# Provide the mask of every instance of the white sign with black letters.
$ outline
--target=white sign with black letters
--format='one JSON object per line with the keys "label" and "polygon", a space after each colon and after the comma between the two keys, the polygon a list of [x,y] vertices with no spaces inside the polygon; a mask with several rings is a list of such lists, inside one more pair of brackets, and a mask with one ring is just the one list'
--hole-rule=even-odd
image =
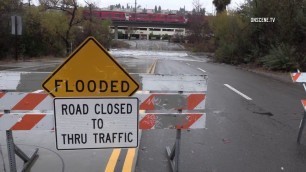
{"label": "white sign with black letters", "polygon": [[114,98],[55,98],[54,101],[55,123],[56,137],[56,145],[58,150],[79,149],[117,148],[130,148],[138,146],[138,114],[139,110],[137,98],[129,97],[121,98],[118,97]]}

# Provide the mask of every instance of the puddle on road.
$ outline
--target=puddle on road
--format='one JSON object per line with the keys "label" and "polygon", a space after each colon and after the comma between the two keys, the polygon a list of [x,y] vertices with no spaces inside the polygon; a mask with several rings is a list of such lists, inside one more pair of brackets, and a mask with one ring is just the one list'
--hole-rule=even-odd
{"label": "puddle on road", "polygon": [[258,112],[252,112],[254,113],[262,115],[271,116],[272,116],[274,115],[270,112],[262,112],[264,113]]}
{"label": "puddle on road", "polygon": [[253,103],[248,102],[247,105],[247,110],[251,111],[252,113],[262,115],[272,117],[270,116],[274,116],[274,114],[268,111],[267,111],[264,109],[260,107]]}

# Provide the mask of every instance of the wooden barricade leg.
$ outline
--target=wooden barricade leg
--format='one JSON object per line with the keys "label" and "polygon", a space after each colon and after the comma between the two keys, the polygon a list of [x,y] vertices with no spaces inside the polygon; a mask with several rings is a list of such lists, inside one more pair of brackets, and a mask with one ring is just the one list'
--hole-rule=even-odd
{"label": "wooden barricade leg", "polygon": [[180,147],[181,133],[181,129],[177,129],[176,132],[176,140],[171,150],[170,151],[170,147],[166,147],[166,150],[168,155],[168,159],[171,165],[172,171],[177,172],[179,171],[179,163]]}
{"label": "wooden barricade leg", "polygon": [[[171,165],[172,171],[177,172],[179,172],[179,161],[180,149],[181,133],[181,129],[177,129],[176,132],[176,140],[171,151],[169,147],[166,147],[166,150],[168,155],[168,159]],[[182,113],[182,109],[179,109],[178,112],[181,113]],[[180,91],[177,93],[182,94],[183,94],[183,91]]]}
{"label": "wooden barricade leg", "polygon": [[300,144],[302,134],[305,126],[306,118],[306,112],[304,112],[304,115],[302,120],[301,121],[298,134],[297,143]]}

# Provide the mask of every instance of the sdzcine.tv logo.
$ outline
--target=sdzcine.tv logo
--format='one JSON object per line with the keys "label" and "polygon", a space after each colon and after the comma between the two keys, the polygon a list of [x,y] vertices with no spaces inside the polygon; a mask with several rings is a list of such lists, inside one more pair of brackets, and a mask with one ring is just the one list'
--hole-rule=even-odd
{"label": "sdzcine.tv logo", "polygon": [[274,17],[263,17],[259,18],[251,18],[251,22],[254,23],[271,23],[275,22],[276,18]]}

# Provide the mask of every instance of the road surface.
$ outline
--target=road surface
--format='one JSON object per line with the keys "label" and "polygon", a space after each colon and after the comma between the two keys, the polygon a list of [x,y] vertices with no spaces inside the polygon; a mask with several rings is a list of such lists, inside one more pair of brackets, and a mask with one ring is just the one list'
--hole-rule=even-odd
{"label": "road surface", "polygon": [[[232,66],[207,62],[204,56],[202,61],[159,60],[157,64],[156,73],[163,74],[200,74],[204,73],[208,74],[208,90],[206,102],[207,124],[207,129],[203,130],[192,130],[182,132],[181,152],[180,161],[180,171],[196,172],[201,171],[216,172],[239,171],[305,171],[306,167],[306,134],[304,133],[302,137],[304,140],[300,146],[296,142],[299,124],[303,114],[303,109],[300,101],[306,95],[302,87],[288,82],[284,82],[260,75]],[[157,167],[161,171],[170,171],[170,166],[166,157],[165,147],[173,145],[175,137],[175,131],[167,130],[149,130],[143,131],[139,153],[136,171],[143,172],[155,172]],[[191,60],[195,59],[190,57]]]}
{"label": "road surface", "polygon": [[[213,63],[209,61],[205,55],[193,55],[180,49],[178,44],[170,45],[166,42],[160,41],[133,41],[134,48],[127,50],[112,50],[111,52],[129,72],[144,72],[154,60],[158,60],[154,73],[163,74],[201,74],[206,73],[208,77],[208,88],[206,104],[207,124],[205,129],[182,131],[180,162],[180,171],[187,172],[200,172],[259,171],[286,171],[303,172],[306,168],[306,131],[302,137],[302,141],[300,145],[296,143],[297,134],[300,121],[304,112],[300,102],[306,95],[302,87],[290,82],[285,82],[251,72],[229,65]],[[69,151],[56,151],[53,132],[46,134],[25,132],[21,134],[15,134],[15,138],[22,148],[29,152],[35,147],[40,146],[40,157],[32,168],[32,172],[47,171],[76,171],[105,171],[108,165],[114,165],[114,171],[122,171],[124,164],[129,158],[128,149],[116,150],[91,150]],[[175,130],[143,130],[135,168],[137,172],[149,172],[170,171],[170,166],[166,156],[165,146],[173,146],[175,138]],[[60,62],[61,60],[33,62],[18,64],[1,64],[0,68],[7,70],[52,71]],[[6,150],[3,131],[1,133],[1,148],[3,156],[6,157]],[[0,172],[3,168],[2,161],[0,161]],[[9,164],[5,158],[6,170]]]}

